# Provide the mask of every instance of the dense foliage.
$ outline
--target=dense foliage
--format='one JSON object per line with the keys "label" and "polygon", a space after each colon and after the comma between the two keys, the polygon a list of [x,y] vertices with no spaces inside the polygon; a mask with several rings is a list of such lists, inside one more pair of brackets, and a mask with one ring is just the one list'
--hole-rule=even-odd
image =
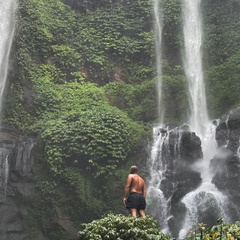
{"label": "dense foliage", "polygon": [[78,234],[78,240],[88,240],[92,239],[97,240],[106,239],[116,240],[120,239],[125,240],[166,240],[171,238],[167,235],[161,233],[155,222],[152,218],[148,216],[144,219],[145,218],[137,218],[127,217],[122,215],[118,215],[108,214],[108,215],[99,220],[95,220],[87,224],[83,224],[82,230]]}
{"label": "dense foliage", "polygon": [[227,1],[223,0],[212,0],[210,1],[203,1],[203,18],[204,28],[203,61],[206,71],[205,79],[206,81],[206,90],[208,98],[208,105],[210,116],[213,118],[219,118],[232,108],[239,107],[239,64],[240,58],[239,49],[240,35],[238,30],[240,27],[240,17],[239,19],[240,3],[238,0],[231,0]]}
{"label": "dense foliage", "polygon": [[220,221],[219,224],[211,227],[206,228],[205,225],[206,224],[200,223],[198,224],[195,229],[189,232],[189,236],[190,235],[187,239],[190,240],[194,239],[195,240],[217,240],[219,239],[226,240],[230,239],[231,240],[239,239],[240,237],[240,222],[238,221],[233,224],[221,223]]}
{"label": "dense foliage", "polygon": [[207,76],[209,87],[210,96],[209,99],[209,105],[211,110],[212,116],[221,116],[229,110],[229,106],[233,108],[239,107],[240,99],[239,93],[240,89],[239,81],[240,71],[240,50],[231,57],[225,62],[219,65],[213,67],[207,72]]}

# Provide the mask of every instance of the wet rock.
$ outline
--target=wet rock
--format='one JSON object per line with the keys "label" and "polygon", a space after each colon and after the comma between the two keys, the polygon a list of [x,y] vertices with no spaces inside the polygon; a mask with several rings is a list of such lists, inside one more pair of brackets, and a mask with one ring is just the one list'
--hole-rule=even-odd
{"label": "wet rock", "polygon": [[[231,111],[221,119],[218,126],[216,130],[216,138],[218,145],[219,152],[214,157],[211,162],[211,168],[214,174],[212,181],[218,188],[225,193],[234,204],[236,208],[233,212],[237,213],[239,219],[240,213],[240,204],[239,200],[240,194],[240,108]],[[236,218],[233,220],[237,220]]]}

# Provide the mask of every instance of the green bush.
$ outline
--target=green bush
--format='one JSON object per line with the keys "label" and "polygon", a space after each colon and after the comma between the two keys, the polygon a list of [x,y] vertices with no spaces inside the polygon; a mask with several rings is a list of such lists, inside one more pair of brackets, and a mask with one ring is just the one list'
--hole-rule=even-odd
{"label": "green bush", "polygon": [[52,170],[57,173],[61,173],[66,163],[69,164],[77,163],[83,167],[92,168],[96,171],[96,175],[111,172],[115,169],[120,162],[125,160],[128,155],[133,149],[138,141],[139,141],[143,131],[140,125],[133,122],[125,115],[116,109],[105,106],[105,108],[94,108],[82,114],[76,111],[74,115],[64,115],[58,119],[53,119],[41,122],[39,129],[43,129],[40,134],[41,138],[45,143],[45,147],[47,154],[47,160],[50,165]]}
{"label": "green bush", "polygon": [[83,229],[78,232],[78,240],[108,240],[106,239],[115,240],[163,240],[172,239],[167,235],[161,233],[159,228],[158,228],[154,219],[148,216],[145,218],[136,218],[128,217],[121,215],[113,215],[111,213],[101,219],[92,221],[91,223],[85,224],[82,225]]}
{"label": "green bush", "polygon": [[[67,83],[63,85],[55,85],[49,80],[47,76],[43,77],[41,77],[35,80],[33,86],[37,94],[35,102],[36,112],[39,116],[39,119],[33,127],[34,130],[45,144],[45,150],[47,154],[47,161],[51,168],[56,173],[61,173],[67,164],[94,170],[97,176],[106,173],[111,173],[115,170],[119,163],[125,161],[127,157],[133,150],[143,135],[145,130],[141,125],[133,121],[124,113],[115,107],[109,105],[106,98],[103,93],[103,89],[97,87],[91,83]],[[37,72],[35,76],[39,76]]]}
{"label": "green bush", "polygon": [[196,226],[195,231],[190,231],[190,236],[186,239],[190,240],[194,239],[195,240],[221,240],[226,240],[230,239],[231,240],[240,239],[240,222],[238,221],[234,223],[236,224],[230,224],[224,223],[213,226],[206,229],[205,228],[205,224],[201,223]]}
{"label": "green bush", "polygon": [[111,105],[115,106],[124,111],[133,119],[139,121],[148,122],[154,121],[156,118],[157,107],[156,100],[157,96],[156,95],[157,91],[156,90],[156,80],[152,79],[151,81],[148,80],[136,85],[116,82],[107,83],[104,87],[105,93]]}

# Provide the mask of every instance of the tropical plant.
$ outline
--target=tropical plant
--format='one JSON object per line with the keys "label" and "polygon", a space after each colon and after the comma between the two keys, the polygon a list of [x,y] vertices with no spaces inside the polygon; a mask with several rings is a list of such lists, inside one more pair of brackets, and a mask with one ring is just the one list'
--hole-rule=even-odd
{"label": "tropical plant", "polygon": [[156,240],[170,240],[171,238],[166,234],[161,233],[160,229],[158,228],[155,220],[149,216],[145,218],[134,218],[127,216],[120,215],[115,215],[111,213],[98,220],[95,220],[90,223],[82,225],[82,229],[78,233],[78,240],[108,240],[106,239],[113,240]]}
{"label": "tropical plant", "polygon": [[219,217],[218,222],[220,224],[210,227],[206,228],[204,223],[200,223],[196,226],[195,226],[194,230],[189,231],[189,235],[191,235],[186,239],[191,240],[235,240],[240,238],[240,222],[238,221],[233,224],[223,223],[223,219]]}

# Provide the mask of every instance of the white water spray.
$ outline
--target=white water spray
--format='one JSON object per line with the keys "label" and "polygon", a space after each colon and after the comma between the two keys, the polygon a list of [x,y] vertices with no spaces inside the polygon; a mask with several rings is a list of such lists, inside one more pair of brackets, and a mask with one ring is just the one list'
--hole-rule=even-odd
{"label": "white water spray", "polygon": [[162,59],[161,55],[162,31],[162,22],[160,16],[162,16],[162,14],[160,4],[160,0],[153,0],[154,20],[155,20],[154,31],[155,48],[156,58],[157,81],[158,104],[158,118],[160,124],[162,123],[164,114],[163,107],[161,104],[162,98]]}
{"label": "white water spray", "polygon": [[186,239],[187,234],[191,227],[195,226],[203,220],[198,217],[211,211],[212,216],[216,218],[217,217],[223,217],[224,221],[229,222],[228,213],[229,205],[228,198],[221,193],[217,189],[214,185],[209,182],[204,182],[199,188],[194,191],[189,193],[184,197],[182,201],[185,205],[187,209],[187,213],[185,219],[184,225],[179,234],[179,239]]}
{"label": "white water spray", "polygon": [[[153,137],[154,137],[149,165],[151,179],[149,181],[148,185],[150,186],[147,190],[148,211],[151,212],[152,216],[159,220],[160,227],[163,232],[168,232],[168,228],[167,221],[169,213],[168,212],[168,204],[163,192],[160,188],[160,184],[164,177],[163,176],[167,166],[162,155],[163,151],[162,150],[166,141],[167,141],[168,136],[161,132],[158,126],[153,129]],[[161,159],[161,161],[158,160]]]}
{"label": "white water spray", "polygon": [[8,70],[9,62],[9,57],[13,38],[14,32],[14,13],[16,9],[16,0],[0,0],[0,123],[1,121],[2,99],[6,82]]}
{"label": "white water spray", "polygon": [[206,124],[208,124],[208,118],[206,102],[205,88],[203,78],[201,51],[202,41],[202,21],[200,12],[200,8],[201,0],[183,0],[184,31],[185,53],[184,69],[188,80],[189,86],[189,92],[191,112],[190,121],[190,125],[192,130],[199,136],[204,136],[206,128]]}

